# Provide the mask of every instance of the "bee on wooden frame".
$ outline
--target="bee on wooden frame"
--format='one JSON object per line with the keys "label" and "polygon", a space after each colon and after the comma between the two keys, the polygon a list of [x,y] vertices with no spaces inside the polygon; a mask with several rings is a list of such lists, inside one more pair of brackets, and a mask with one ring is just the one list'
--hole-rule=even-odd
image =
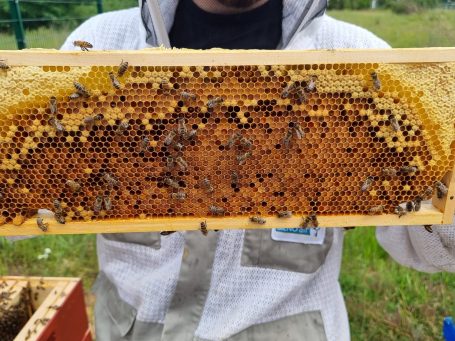
{"label": "bee on wooden frame", "polygon": [[128,68],[128,62],[122,60],[119,66],[117,74],[118,77],[122,77],[126,72]]}
{"label": "bee on wooden frame", "polygon": [[93,45],[90,43],[86,41],[80,40],[75,40],[73,43],[74,46],[77,47],[81,48],[82,51],[89,51],[90,48],[93,48]]}
{"label": "bee on wooden frame", "polygon": [[263,218],[258,216],[252,216],[254,217],[250,217],[250,221],[254,223],[261,224],[265,224],[266,222],[267,221]]}
{"label": "bee on wooden frame", "polygon": [[44,232],[47,232],[48,230],[49,225],[48,223],[44,223],[44,221],[42,217],[38,217],[37,220],[37,224],[40,230]]}

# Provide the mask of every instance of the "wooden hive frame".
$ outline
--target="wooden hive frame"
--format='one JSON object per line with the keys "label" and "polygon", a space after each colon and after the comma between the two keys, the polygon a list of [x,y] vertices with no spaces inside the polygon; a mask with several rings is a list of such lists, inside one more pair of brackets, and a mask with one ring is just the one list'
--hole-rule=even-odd
{"label": "wooden hive frame", "polygon": [[29,309],[33,309],[33,313],[24,326],[14,339],[16,341],[23,341],[59,339],[79,341],[87,341],[91,340],[91,334],[85,307],[81,280],[77,278],[5,276],[0,278],[2,285],[0,292],[12,292],[15,296],[9,298],[8,304],[13,305],[19,300],[18,295],[26,289],[30,305]]}
{"label": "wooden hive frame", "polygon": [[[10,67],[52,65],[57,67],[74,66],[117,66],[121,59],[127,60],[132,66],[224,66],[247,65],[287,65],[336,64],[340,65],[360,63],[369,64],[397,64],[412,65],[416,63],[431,65],[449,63],[455,63],[455,48],[430,48],[426,49],[362,50],[287,51],[232,51],[218,50],[202,51],[147,50],[139,51],[92,51],[88,53],[48,51],[39,49],[19,52],[0,51],[0,59],[6,60]],[[36,225],[36,219],[29,219],[19,226],[7,224],[0,227],[0,235],[61,234],[127,232],[195,230],[200,228],[201,221],[207,221],[208,229],[296,227],[302,222],[302,216],[296,216],[286,219],[268,216],[265,224],[261,225],[250,222],[247,215],[240,216],[214,217],[164,217],[124,219],[114,219],[84,222],[80,221],[68,222],[65,226],[48,219],[49,227],[47,232],[40,231]],[[449,187],[448,193],[443,199],[433,198],[432,203],[423,203],[420,211],[401,217],[391,214],[385,214],[372,216],[363,214],[337,215],[322,215],[318,217],[319,227],[417,225],[448,224],[452,222],[455,208],[455,170],[446,173],[443,180]]]}

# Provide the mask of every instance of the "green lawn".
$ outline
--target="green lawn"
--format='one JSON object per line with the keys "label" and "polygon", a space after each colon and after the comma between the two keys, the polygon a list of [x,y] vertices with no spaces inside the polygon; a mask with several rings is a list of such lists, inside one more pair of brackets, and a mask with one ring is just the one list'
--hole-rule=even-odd
{"label": "green lawn", "polygon": [[[358,228],[347,233],[346,237],[342,270],[340,279],[349,312],[353,340],[432,340],[441,339],[441,328],[443,317],[447,315],[455,315],[455,274],[424,274],[399,266],[382,250],[375,240],[373,228]],[[97,267],[94,236],[57,236],[41,237],[12,244],[0,238],[0,274],[52,276],[78,276],[84,279],[85,289],[89,288],[95,278]],[[384,11],[331,11],[330,14],[339,19],[351,22],[369,29],[396,47],[455,46],[455,11],[434,10],[406,16],[401,16]],[[34,33],[36,37],[30,47],[58,47],[63,41],[69,29],[53,30],[44,29]],[[0,35],[0,49],[14,48],[14,40]],[[42,254],[45,248],[50,248],[52,252],[47,260],[37,260],[38,255]],[[33,33],[29,33],[29,41]]]}
{"label": "green lawn", "polygon": [[383,10],[373,11],[368,10],[364,11],[329,11],[329,14],[337,19],[349,22],[365,28],[371,31],[386,41],[393,47],[399,48],[416,47],[434,47],[455,46],[455,10],[441,10],[422,11],[409,15],[397,15],[392,12]]}

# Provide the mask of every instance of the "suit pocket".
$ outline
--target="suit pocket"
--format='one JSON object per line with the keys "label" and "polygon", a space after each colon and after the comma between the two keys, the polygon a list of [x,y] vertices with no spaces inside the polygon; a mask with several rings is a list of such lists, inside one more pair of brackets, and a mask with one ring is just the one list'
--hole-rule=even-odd
{"label": "suit pocket", "polygon": [[327,228],[324,240],[322,244],[318,245],[280,241],[276,241],[271,238],[271,230],[265,229],[257,229],[245,230],[244,240],[241,259],[241,265],[244,266],[258,267],[304,273],[310,274],[316,272],[324,263],[328,253],[332,245],[334,232],[333,229]]}

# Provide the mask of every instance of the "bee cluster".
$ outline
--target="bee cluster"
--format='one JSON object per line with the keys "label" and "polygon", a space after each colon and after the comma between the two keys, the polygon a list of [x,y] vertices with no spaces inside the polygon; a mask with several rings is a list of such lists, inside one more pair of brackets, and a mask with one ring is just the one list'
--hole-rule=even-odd
{"label": "bee cluster", "polygon": [[[451,93],[433,91],[430,95],[418,89],[419,81],[409,81],[405,76],[409,71],[406,65],[370,64],[194,66],[132,66],[123,60],[119,66],[67,67],[44,66],[32,69],[35,81],[42,80],[39,91],[30,86],[22,88],[21,95],[9,104],[0,118],[0,224],[11,223],[19,225],[43,207],[53,211],[58,222],[110,219],[168,217],[246,216],[259,225],[265,223],[263,216],[304,216],[302,226],[318,226],[316,215],[377,214],[394,213],[400,216],[420,209],[420,201],[430,199],[435,191],[440,198],[446,195],[448,185],[440,179],[453,168],[455,151],[453,127],[454,119],[435,103],[435,98],[447,104],[454,100],[455,84],[449,80],[454,65],[432,69],[422,67],[427,78],[434,76],[447,80]],[[0,86],[12,73],[28,75],[27,67],[10,67],[2,60],[0,75]],[[47,230],[47,222],[39,217],[36,224],[43,231]],[[55,86],[48,82],[49,74],[59,75]],[[203,221],[200,229],[206,232],[207,224]],[[2,92],[15,91],[2,86]]]}
{"label": "bee cluster", "polygon": [[9,288],[5,281],[0,281],[0,340],[5,341],[12,341],[28,321],[31,316],[32,312],[29,293],[26,288],[20,288],[22,289],[19,295],[19,299],[17,303],[11,304],[12,296],[16,293],[14,289]]}

